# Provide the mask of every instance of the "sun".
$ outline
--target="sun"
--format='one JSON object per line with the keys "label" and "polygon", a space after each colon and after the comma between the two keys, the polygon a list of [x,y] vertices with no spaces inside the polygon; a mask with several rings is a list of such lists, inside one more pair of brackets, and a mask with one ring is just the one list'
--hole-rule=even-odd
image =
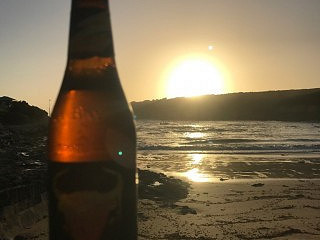
{"label": "sun", "polygon": [[212,61],[204,58],[188,58],[190,59],[185,59],[177,63],[170,73],[169,72],[167,87],[167,98],[182,97],[189,97],[212,94],[220,94],[224,93],[224,83],[223,78],[221,72],[217,68]]}

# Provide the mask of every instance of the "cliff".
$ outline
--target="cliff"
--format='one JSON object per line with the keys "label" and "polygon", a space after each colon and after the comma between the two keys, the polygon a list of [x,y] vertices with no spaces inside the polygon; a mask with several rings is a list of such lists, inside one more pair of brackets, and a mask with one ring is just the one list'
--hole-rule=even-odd
{"label": "cliff", "polygon": [[320,121],[320,87],[314,89],[288,90],[259,92],[237,93],[218,95],[211,95],[189,98],[184,98],[164,99],[131,103],[136,117],[138,119],[178,120],[225,120],[229,121],[236,120],[280,121]]}
{"label": "cliff", "polygon": [[17,125],[30,124],[47,122],[48,120],[48,116],[47,112],[39,108],[34,106],[30,106],[27,102],[23,101],[18,101],[12,98],[5,96],[1,97],[0,98],[0,123],[4,125]]}

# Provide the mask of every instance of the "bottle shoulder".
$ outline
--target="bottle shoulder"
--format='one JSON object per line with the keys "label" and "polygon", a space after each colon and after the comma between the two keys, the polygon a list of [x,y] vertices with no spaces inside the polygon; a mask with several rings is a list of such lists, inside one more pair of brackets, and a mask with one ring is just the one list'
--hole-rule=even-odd
{"label": "bottle shoulder", "polygon": [[62,90],[59,95],[52,113],[52,119],[65,118],[69,118],[73,119],[77,121],[119,121],[119,119],[129,119],[131,122],[132,114],[129,107],[125,97],[122,91],[113,91],[102,89],[81,89]]}
{"label": "bottle shoulder", "polygon": [[77,59],[69,60],[67,64],[62,84],[60,91],[77,90],[88,90],[109,92],[109,94],[122,92],[122,88],[120,82],[116,65],[113,57],[92,57],[85,59]]}

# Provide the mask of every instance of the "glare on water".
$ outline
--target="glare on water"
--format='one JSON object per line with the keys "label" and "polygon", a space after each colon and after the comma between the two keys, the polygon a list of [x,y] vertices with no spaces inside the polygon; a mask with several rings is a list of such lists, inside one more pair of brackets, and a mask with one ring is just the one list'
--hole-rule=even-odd
{"label": "glare on water", "polygon": [[184,173],[183,175],[186,177],[190,180],[194,182],[209,182],[213,180],[207,175],[200,172],[198,168],[194,168]]}
{"label": "glare on water", "polygon": [[203,158],[203,154],[190,154],[193,161],[192,164],[196,165],[197,164],[201,163],[201,162]]}
{"label": "glare on water", "polygon": [[184,135],[186,135],[186,137],[191,138],[202,138],[206,135],[204,133],[198,132],[188,132]]}

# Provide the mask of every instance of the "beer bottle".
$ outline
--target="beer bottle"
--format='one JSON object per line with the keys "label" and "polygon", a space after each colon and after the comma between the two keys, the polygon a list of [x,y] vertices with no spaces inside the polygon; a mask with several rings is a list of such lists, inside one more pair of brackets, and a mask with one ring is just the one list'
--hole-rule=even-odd
{"label": "beer bottle", "polygon": [[67,64],[63,81],[50,119],[48,147],[49,167],[49,232],[50,240],[102,240],[111,239],[132,240],[137,239],[136,206],[136,187],[135,183],[136,163],[136,137],[132,114],[129,108],[119,80],[116,67],[110,21],[108,0],[72,0],[68,55]]}

